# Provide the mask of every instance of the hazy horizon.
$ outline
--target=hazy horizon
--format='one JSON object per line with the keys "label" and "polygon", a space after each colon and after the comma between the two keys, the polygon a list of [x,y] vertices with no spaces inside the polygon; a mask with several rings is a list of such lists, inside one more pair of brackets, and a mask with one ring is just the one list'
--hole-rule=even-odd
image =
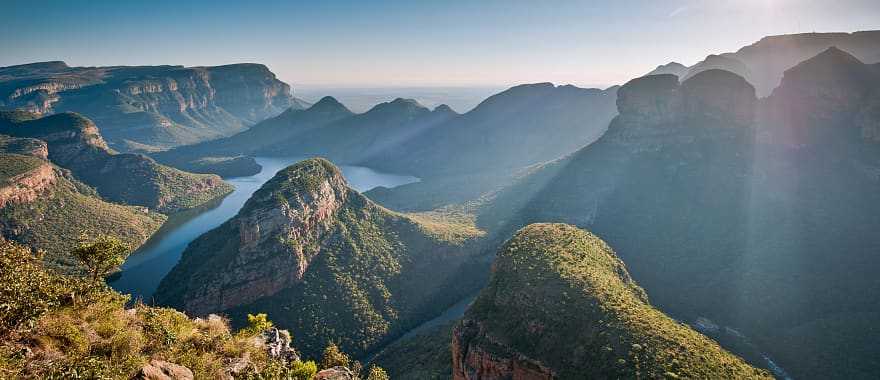
{"label": "hazy horizon", "polygon": [[297,88],[491,87],[502,88],[521,83],[549,82],[587,87],[604,87],[625,82],[672,60],[691,66],[709,54],[733,51],[769,35],[815,32],[850,32],[880,28],[880,9],[873,1],[857,0],[833,2],[784,0],[707,2],[688,0],[665,2],[625,1],[601,6],[585,1],[560,2],[551,7],[533,7],[533,3],[489,1],[476,3],[457,1],[434,4],[393,1],[372,2],[334,1],[320,3],[267,1],[217,5],[202,0],[184,3],[161,1],[143,4],[105,2],[48,1],[46,6],[34,7],[28,2],[12,0],[0,18],[0,67],[40,61],[62,60],[73,66],[144,65],[169,64],[207,66],[245,62],[265,63],[282,80]]}

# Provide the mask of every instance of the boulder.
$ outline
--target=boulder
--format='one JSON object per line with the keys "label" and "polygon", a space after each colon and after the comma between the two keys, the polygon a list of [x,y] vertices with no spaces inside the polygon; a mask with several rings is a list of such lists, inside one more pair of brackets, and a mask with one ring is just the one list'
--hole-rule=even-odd
{"label": "boulder", "polygon": [[132,378],[139,380],[193,380],[194,378],[193,372],[189,369],[183,366],[161,360],[153,359],[138,372],[139,373]]}

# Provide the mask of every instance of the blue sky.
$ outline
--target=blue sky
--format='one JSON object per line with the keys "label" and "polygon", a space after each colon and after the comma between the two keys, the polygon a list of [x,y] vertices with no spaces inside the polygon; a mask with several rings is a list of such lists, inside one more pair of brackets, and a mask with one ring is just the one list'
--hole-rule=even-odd
{"label": "blue sky", "polygon": [[771,34],[880,29],[880,3],[876,0],[821,1],[809,0],[771,0],[703,1],[693,0],[596,2],[592,1],[231,1],[31,1],[3,0],[0,4],[0,66],[47,60],[63,60],[78,66],[157,64],[212,65],[239,62],[266,63],[281,79],[296,86],[504,86],[519,83],[547,81],[580,85],[606,85],[622,83],[672,59],[690,65],[708,54],[734,50]]}

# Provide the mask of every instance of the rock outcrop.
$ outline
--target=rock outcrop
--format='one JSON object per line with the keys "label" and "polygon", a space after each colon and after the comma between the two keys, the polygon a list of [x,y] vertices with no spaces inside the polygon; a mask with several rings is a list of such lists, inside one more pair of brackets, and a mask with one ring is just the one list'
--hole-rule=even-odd
{"label": "rock outcrop", "polygon": [[875,87],[880,81],[880,69],[875,65],[866,65],[850,54],[835,47],[831,47],[814,57],[805,61],[786,71],[780,85],[773,93],[770,99],[772,107],[793,115],[803,115],[803,119],[796,121],[802,123],[808,123],[812,120],[827,121],[853,115],[867,106],[872,95],[879,94]]}
{"label": "rock outcrop", "polygon": [[880,62],[880,31],[860,31],[852,33],[809,33],[769,36],[753,44],[742,48],[735,52],[709,55],[706,59],[688,68],[679,65],[674,62],[661,66],[645,75],[675,74],[683,81],[703,71],[714,69],[730,71],[743,77],[756,88],[756,96],[767,97],[780,84],[785,71],[831,47],[836,47],[851,54],[863,62],[870,63]]}
{"label": "rock outcrop", "polygon": [[249,310],[266,311],[277,325],[297,332],[297,343],[307,356],[317,355],[331,339],[348,352],[360,354],[373,347],[390,334],[398,333],[404,324],[440,310],[476,285],[466,281],[456,282],[454,278],[471,257],[470,245],[480,232],[450,225],[438,220],[423,224],[416,218],[388,211],[348,187],[339,170],[327,160],[310,158],[280,171],[248,200],[236,216],[219,227],[190,243],[181,260],[162,282],[156,294],[157,300],[198,315],[222,311],[240,319]]}
{"label": "rock outcrop", "polygon": [[134,380],[193,380],[194,376],[192,371],[184,366],[160,360],[155,360],[155,359],[143,367],[140,372],[133,377]]}
{"label": "rock outcrop", "polygon": [[357,378],[350,369],[340,366],[335,367],[322,370],[315,374],[312,380],[357,380]]}
{"label": "rock outcrop", "polygon": [[453,378],[457,380],[495,380],[508,379],[537,380],[587,378],[772,378],[768,373],[750,366],[741,359],[725,351],[713,341],[668,317],[651,306],[644,291],[634,283],[623,264],[606,244],[595,236],[569,225],[555,224],[533,224],[522,229],[501,248],[494,264],[490,281],[453,332]]}
{"label": "rock outcrop", "polygon": [[80,180],[95,188],[106,199],[116,202],[142,206],[163,212],[172,212],[194,207],[230,192],[232,188],[215,175],[201,175],[183,172],[157,163],[146,156],[134,154],[117,154],[108,148],[95,123],[79,114],[63,113],[40,118],[18,112],[0,112],[0,132],[14,136],[40,139],[47,143],[46,157],[54,163],[69,170]]}
{"label": "rock outcrop", "polygon": [[[0,185],[0,208],[5,207],[9,203],[29,203],[34,201],[42,194],[53,186],[58,181],[58,174],[55,169],[48,162],[38,163],[36,167],[23,173],[7,178]],[[14,158],[4,155],[2,158],[4,164],[11,164]]]}
{"label": "rock outcrop", "polygon": [[754,88],[741,77],[728,71],[713,69],[702,71],[679,84],[678,80],[674,75],[668,74],[646,76],[631,80],[618,91],[617,105],[620,113],[618,123],[633,125],[671,125],[689,122],[730,122],[741,125],[749,125],[754,123],[757,101]]}
{"label": "rock outcrop", "polygon": [[28,138],[18,138],[0,135],[0,236],[46,251],[46,260],[51,266],[69,271],[77,266],[69,253],[82,232],[116,235],[134,247],[140,246],[166,219],[141,207],[122,206],[105,202],[90,189],[77,181],[69,171],[56,166],[48,160],[49,149],[44,141]]}
{"label": "rock outcrop", "polygon": [[97,122],[113,147],[122,150],[154,150],[229,135],[292,107],[302,107],[301,103],[291,96],[290,87],[276,78],[265,66],[257,64],[239,64],[211,67],[156,66],[126,67],[69,67],[62,62],[48,62],[0,68],[0,107],[21,109],[41,114],[70,111],[82,113]]}

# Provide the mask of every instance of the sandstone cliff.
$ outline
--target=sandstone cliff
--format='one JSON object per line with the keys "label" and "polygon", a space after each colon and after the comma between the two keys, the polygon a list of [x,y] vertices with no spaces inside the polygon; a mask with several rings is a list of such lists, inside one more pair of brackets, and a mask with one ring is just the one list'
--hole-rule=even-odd
{"label": "sandstone cliff", "polygon": [[46,251],[46,260],[51,266],[65,270],[75,270],[76,263],[69,253],[81,234],[114,234],[135,248],[143,243],[165,220],[164,216],[151,212],[142,207],[122,206],[103,201],[94,191],[77,181],[69,171],[58,167],[47,160],[47,144],[39,139],[17,138],[0,135],[0,236],[26,244],[31,247]]}
{"label": "sandstone cliff", "polygon": [[36,138],[45,141],[48,147],[47,157],[54,163],[72,171],[76,177],[94,188],[106,199],[116,202],[143,206],[162,212],[172,212],[196,206],[229,192],[232,188],[215,175],[198,175],[184,172],[162,165],[145,156],[133,154],[118,154],[110,150],[93,122],[79,114],[63,113],[40,118],[18,112],[0,113],[0,132],[16,136]]}
{"label": "sandstone cliff", "polygon": [[275,115],[292,106],[302,107],[292,96],[289,85],[280,81],[265,66],[257,64],[239,64],[211,67],[156,66],[124,67],[69,67],[61,61],[0,68],[0,107],[22,109],[40,114],[70,111],[82,113],[97,122],[113,147],[122,150],[152,150],[197,142],[232,134],[262,120]]}
{"label": "sandstone cliff", "polygon": [[253,310],[268,312],[279,325],[297,331],[297,340],[308,355],[315,355],[331,340],[347,351],[360,355],[403,331],[406,327],[438,312],[477,287],[473,282],[455,280],[473,254],[471,245],[480,232],[471,227],[394,213],[379,206],[347,186],[338,169],[324,159],[309,159],[282,170],[249,199],[237,216],[191,243],[178,264],[161,283],[155,296],[162,302],[196,314],[225,311],[236,319]]}

